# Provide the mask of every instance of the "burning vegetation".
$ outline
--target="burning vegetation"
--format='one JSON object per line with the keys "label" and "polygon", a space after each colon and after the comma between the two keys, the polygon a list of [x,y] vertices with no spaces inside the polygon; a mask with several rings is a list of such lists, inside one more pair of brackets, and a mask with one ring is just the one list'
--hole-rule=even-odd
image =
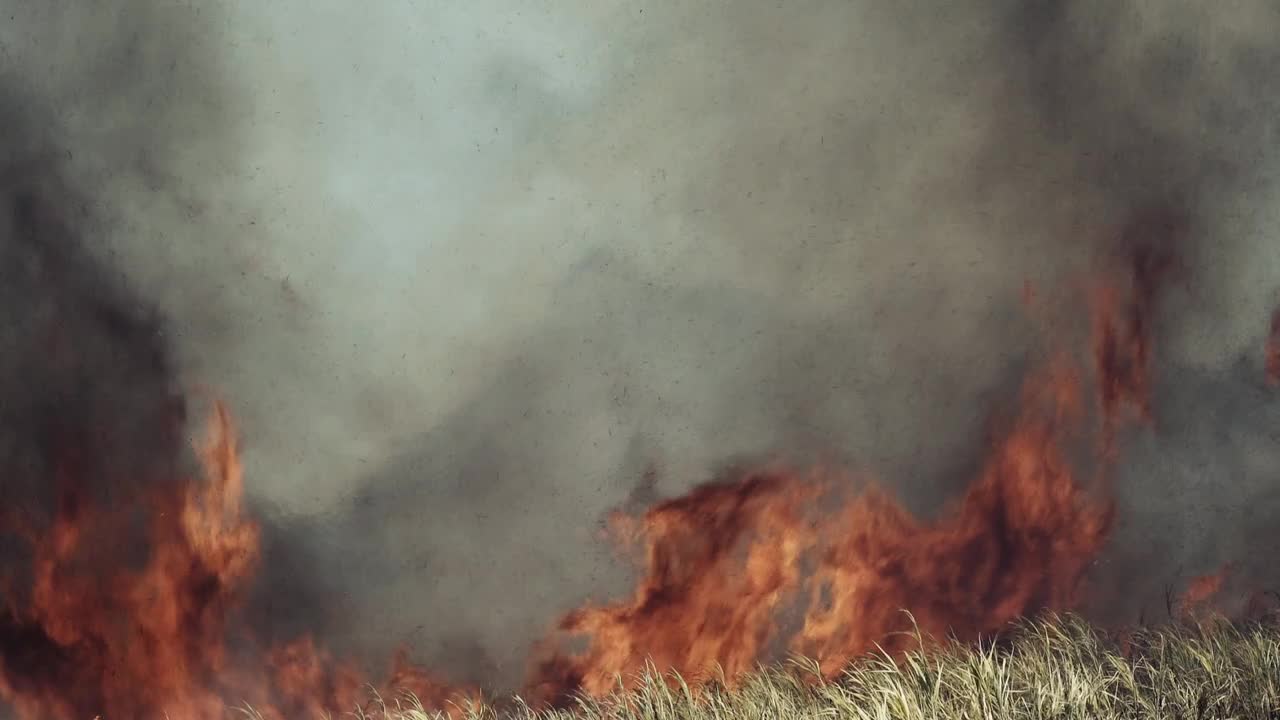
{"label": "burning vegetation", "polygon": [[[579,695],[598,697],[640,684],[646,667],[679,673],[694,688],[714,680],[734,688],[754,669],[789,652],[813,658],[822,679],[835,679],[856,659],[878,649],[898,658],[917,650],[921,638],[953,638],[965,643],[1000,633],[1021,617],[1078,607],[1089,568],[1104,547],[1113,514],[1106,483],[1116,435],[1129,420],[1150,420],[1153,306],[1172,258],[1158,252],[1162,239],[1146,232],[1127,255],[1127,269],[1095,288],[1090,353],[1056,352],[1024,382],[1012,413],[993,426],[991,447],[964,495],[933,520],[914,517],[882,486],[829,469],[802,473],[779,467],[745,468],[635,514],[616,512],[609,527],[642,561],[632,596],[610,604],[590,604],[567,613],[533,655],[523,695],[540,705],[561,706]],[[259,525],[247,513],[235,431],[227,409],[215,404],[207,437],[197,444],[198,471],[186,473],[176,461],[134,463],[137,454],[169,454],[182,420],[170,395],[160,392],[153,431],[122,463],[102,442],[123,437],[108,414],[51,423],[27,501],[11,501],[0,518],[5,563],[0,570],[5,602],[0,615],[0,695],[23,718],[218,718],[242,702],[266,718],[303,717],[358,707],[373,686],[385,697],[409,690],[428,707],[443,708],[480,698],[476,689],[457,687],[398,653],[387,676],[377,683],[306,635],[272,647],[255,637],[243,617],[246,594],[261,566]],[[83,371],[55,313],[45,325],[55,361]],[[17,238],[51,230],[38,213],[16,218]],[[49,266],[34,270],[36,282],[51,281]]]}
{"label": "burning vegetation", "polygon": [[[174,389],[157,322],[134,311],[134,300],[107,278],[80,248],[57,210],[39,198],[59,194],[55,187],[18,193],[0,230],[7,328],[36,350],[6,357],[6,401],[0,411],[6,432],[2,464],[6,501],[0,520],[0,696],[21,718],[221,718],[230,706],[246,702],[267,718],[299,717],[334,708],[352,709],[366,696],[367,678],[304,635],[278,647],[266,647],[254,637],[243,614],[248,589],[262,569],[259,524],[248,514],[235,432],[227,409],[215,403],[207,436],[195,443],[194,458],[183,452],[184,403]],[[385,684],[410,690],[434,705],[464,693],[397,658]]]}
{"label": "burning vegetation", "polygon": [[[1019,618],[1047,610],[1068,610],[1078,605],[1086,572],[1103,548],[1113,514],[1104,479],[1116,432],[1127,418],[1150,419],[1151,318],[1162,275],[1171,264],[1148,234],[1133,241],[1128,271],[1096,289],[1092,366],[1099,418],[1090,418],[1082,394],[1082,375],[1064,355],[1055,355],[1045,369],[1027,379],[1010,421],[997,432],[984,465],[962,498],[932,522],[913,517],[888,491],[873,483],[855,483],[837,473],[802,475],[779,470],[746,470],[650,509],[638,518],[616,516],[612,522],[627,538],[642,538],[644,566],[635,594],[626,602],[578,609],[561,620],[559,631],[588,638],[589,648],[580,654],[557,654],[537,664],[531,684],[535,698],[565,700],[565,690],[599,695],[640,678],[647,662],[675,671],[695,685],[720,673],[731,684],[782,648],[816,660],[824,678],[836,678],[852,660],[878,648],[896,654],[911,649],[921,636],[972,641],[998,632]],[[1070,457],[1090,426],[1099,432],[1093,477],[1081,478]],[[809,598],[797,628],[781,637],[778,620],[802,598]]]}
{"label": "burning vegetation", "polygon": [[[873,484],[848,493],[849,482],[835,474],[814,477],[773,470],[747,471],[655,506],[640,517],[615,520],[615,524],[643,537],[644,569],[634,597],[622,603],[576,610],[561,620],[560,631],[589,637],[589,650],[578,655],[559,655],[539,665],[533,685],[544,699],[573,689],[597,696],[640,677],[647,661],[677,672],[695,684],[723,672],[731,684],[758,665],[780,639],[788,650],[817,659],[825,677],[836,677],[851,660],[879,646],[894,653],[912,646],[912,622],[927,635],[971,640],[1043,608],[1074,608],[1084,571],[1102,547],[1111,514],[1106,500],[1089,498],[1072,475],[1059,444],[1080,406],[1073,376],[1063,373],[1035,379],[1023,395],[1024,410],[959,503],[931,523],[914,518],[886,491]],[[779,639],[779,614],[803,596],[810,598],[798,628]],[[835,511],[822,512],[816,500],[831,494]]]}
{"label": "burning vegetation", "polygon": [[[17,587],[12,565],[4,577],[8,606],[0,617],[0,694],[25,718],[123,717],[223,718],[228,699],[246,703],[267,718],[314,716],[326,711],[359,707],[370,682],[353,667],[334,660],[307,636],[279,648],[261,648],[234,623],[245,591],[259,565],[259,531],[242,506],[244,485],[229,413],[220,405],[215,408],[207,439],[198,446],[203,473],[191,480],[163,485],[128,508],[109,508],[91,500],[81,474],[89,468],[69,458],[54,470],[56,509],[49,526],[37,530],[20,515],[10,516],[4,528],[26,546],[30,559],[28,588]],[[439,704],[462,693],[398,657],[384,687],[411,692],[426,703]],[[112,538],[126,536],[133,523],[144,523],[143,540],[136,564],[113,549]]]}

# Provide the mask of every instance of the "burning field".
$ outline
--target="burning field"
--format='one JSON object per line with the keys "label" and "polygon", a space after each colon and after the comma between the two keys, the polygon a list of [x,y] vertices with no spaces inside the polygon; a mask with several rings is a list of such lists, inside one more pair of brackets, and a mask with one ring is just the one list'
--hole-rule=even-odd
{"label": "burning field", "polygon": [[[1010,407],[991,421],[986,458],[963,494],[933,520],[914,517],[883,485],[836,468],[743,467],[671,500],[612,514],[608,528],[626,555],[639,559],[639,581],[629,598],[573,609],[535,650],[521,695],[536,707],[561,706],[580,697],[602,698],[644,682],[647,668],[676,673],[695,691],[708,682],[732,690],[760,681],[753,670],[791,654],[813,659],[819,680],[836,680],[871,651],[923,663],[921,637],[971,642],[1000,636],[1023,618],[1081,607],[1091,566],[1104,550],[1113,518],[1110,473],[1117,443],[1126,432],[1150,423],[1158,410],[1150,395],[1154,341],[1149,320],[1174,265],[1168,250],[1177,226],[1144,219],[1121,232],[1125,254],[1100,274],[1078,307],[1093,319],[1080,347],[1057,331]],[[239,703],[266,718],[302,717],[361,707],[373,691],[391,699],[410,692],[427,708],[447,709],[483,699],[480,690],[450,684],[447,671],[412,666],[405,651],[396,655],[385,678],[372,678],[304,634],[273,646],[255,635],[245,617],[247,592],[261,569],[260,527],[245,505],[245,482],[230,412],[216,401],[188,469],[181,447],[183,407],[155,376],[121,379],[140,387],[150,383],[153,402],[132,413],[151,424],[140,428],[111,418],[111,397],[90,397],[93,413],[64,417],[52,406],[35,429],[43,442],[29,450],[31,497],[9,504],[5,517],[4,613],[0,616],[0,695],[24,718],[220,718]],[[35,206],[13,208],[11,241],[40,248],[28,280],[47,287],[65,282],[80,262],[57,245],[57,222]],[[85,368],[60,308],[33,318],[33,336],[46,338],[45,378],[61,397],[71,396]],[[1189,600],[1202,603],[1220,588],[1220,577],[1188,587]],[[143,452],[120,453],[118,442],[139,442]],[[146,338],[146,330],[121,326],[111,331]],[[152,373],[164,373],[162,356],[153,356]]]}
{"label": "burning field", "polygon": [[499,0],[454,14],[381,5],[323,20],[290,3],[191,7],[134,0],[90,6],[0,1],[9,19],[0,40],[0,680],[0,716],[24,720],[294,719],[347,712],[386,717],[788,718],[1275,717],[1280,711],[1274,468],[1280,461],[1280,277],[1273,232],[1275,107],[1280,11],[1261,3],[1210,15],[1181,3],[884,3],[817,0],[798,13],[764,1],[556,10],[548,21]]}

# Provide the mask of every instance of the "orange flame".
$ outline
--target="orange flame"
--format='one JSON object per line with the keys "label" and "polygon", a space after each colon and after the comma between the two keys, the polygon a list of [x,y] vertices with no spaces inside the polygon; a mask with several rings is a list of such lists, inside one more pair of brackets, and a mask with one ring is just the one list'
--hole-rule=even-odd
{"label": "orange flame", "polygon": [[1110,504],[1088,500],[1073,477],[1059,446],[1061,428],[1053,416],[1045,420],[1034,407],[1044,391],[1064,414],[1074,399],[1072,377],[1056,376],[1029,387],[1024,403],[1027,411],[992,453],[983,471],[955,508],[933,523],[921,523],[881,490],[871,490],[851,503],[828,532],[834,537],[813,580],[814,598],[794,649],[818,660],[826,676],[838,674],[851,660],[878,646],[889,652],[905,649],[915,641],[910,624],[912,618],[922,636],[940,638],[950,633],[965,641],[999,630],[1017,618],[1042,609],[1065,609],[1074,606],[1084,571],[1103,545],[1110,522]]}
{"label": "orange flame", "polygon": [[1192,616],[1199,612],[1210,608],[1215,597],[1220,594],[1232,569],[1231,565],[1227,564],[1215,572],[1197,577],[1192,579],[1174,604],[1174,611],[1176,615],[1184,617]]}
{"label": "orange flame", "polygon": [[[911,616],[923,637],[971,639],[998,631],[1017,618],[1044,609],[1065,610],[1077,605],[1086,571],[1104,545],[1112,519],[1113,503],[1090,497],[1068,462],[1068,441],[1086,424],[1078,377],[1060,360],[1025,385],[1013,422],[993,446],[982,471],[959,502],[932,523],[915,518],[881,487],[868,486],[834,513],[819,513],[825,489],[839,485],[835,476],[804,477],[780,471],[740,473],[660,504],[638,518],[623,518],[628,534],[641,537],[644,557],[639,585],[631,598],[608,605],[588,605],[568,613],[541,648],[529,684],[531,696],[556,704],[576,693],[598,695],[634,685],[648,660],[661,671],[675,670],[696,686],[718,667],[729,683],[783,646],[815,658],[826,676],[838,674],[853,658],[879,647],[891,652],[910,646]],[[1101,462],[1112,459],[1113,437],[1126,417],[1150,420],[1151,344],[1150,317],[1160,279],[1171,263],[1165,256],[1140,248],[1133,254],[1128,281],[1105,286],[1095,294],[1093,359],[1101,424]],[[806,591],[809,599],[799,628],[784,643],[777,623]],[[561,650],[563,640],[585,639],[588,648],[578,653]],[[805,563],[817,563],[807,582],[802,579]]]}
{"label": "orange flame", "polygon": [[1104,456],[1114,452],[1114,423],[1121,418],[1124,407],[1131,407],[1141,421],[1152,421],[1151,398],[1151,364],[1154,356],[1152,322],[1159,289],[1174,267],[1173,255],[1140,245],[1131,253],[1129,274],[1123,278],[1123,284],[1112,283],[1098,287],[1094,294],[1093,333],[1094,362],[1097,372],[1101,416],[1105,426],[1102,437]]}
{"label": "orange flame", "polygon": [[[566,633],[591,635],[591,645],[585,653],[573,657],[554,655],[537,666],[529,693],[536,699],[553,700],[570,688],[601,696],[614,688],[616,676],[636,676],[650,659],[660,668],[675,670],[691,678],[703,677],[718,665],[730,676],[749,670],[761,656],[773,631],[773,616],[781,600],[800,584],[800,555],[814,540],[800,513],[802,501],[814,497],[814,487],[804,485],[798,477],[776,472],[748,472],[737,478],[700,487],[684,497],[660,503],[640,517],[638,531],[643,537],[645,574],[629,603],[579,608],[565,616],[558,627]],[[617,524],[631,526],[631,519],[614,519]]]}
{"label": "orange flame", "polygon": [[[729,682],[780,652],[791,650],[814,656],[828,677],[877,645],[891,652],[910,647],[908,609],[925,637],[973,638],[997,632],[1013,619],[1044,609],[1069,609],[1078,603],[1087,569],[1106,541],[1113,505],[1092,496],[1070,463],[1077,435],[1099,426],[1102,467],[1112,458],[1116,429],[1126,418],[1151,419],[1151,313],[1168,258],[1139,248],[1124,281],[1103,286],[1094,297],[1092,357],[1100,425],[1089,425],[1079,375],[1060,359],[1025,383],[1016,408],[967,492],[936,520],[917,519],[878,485],[844,499],[833,492],[850,485],[836,473],[799,474],[776,468],[742,470],[636,515],[614,514],[611,527],[642,552],[642,576],[630,598],[568,612],[536,653],[526,694],[536,700],[559,701],[576,692],[599,695],[632,683],[649,660],[662,671],[675,670],[696,686],[720,668]],[[10,508],[0,514],[0,531],[21,539],[30,554],[29,578],[13,571],[0,574],[5,603],[0,609],[0,695],[25,719],[78,720],[85,717],[203,720],[225,717],[228,702],[247,702],[269,720],[356,708],[367,677],[305,636],[279,647],[263,648],[234,619],[259,564],[260,528],[245,514],[242,470],[229,414],[217,403],[208,436],[197,450],[204,472],[197,480],[159,485],[127,511],[109,508],[79,488],[86,468],[70,455],[59,469],[57,510],[46,528]],[[396,655],[381,694],[410,689],[430,708],[479,697],[409,663],[405,652]],[[104,546],[104,539],[137,536],[141,527],[143,549]],[[586,641],[580,652],[564,650],[565,639]]]}
{"label": "orange flame", "polygon": [[[259,527],[244,515],[242,472],[229,413],[218,403],[205,441],[198,447],[204,481],[169,484],[140,499],[149,520],[145,558],[136,569],[112,553],[119,549],[96,547],[87,540],[116,537],[134,519],[128,512],[107,512],[76,490],[74,467],[64,467],[60,475],[58,508],[48,529],[40,532],[17,522],[11,526],[32,548],[31,593],[25,605],[12,602],[0,619],[0,695],[25,719],[75,720],[93,716],[146,719],[164,717],[200,720],[226,717],[228,702],[248,702],[269,719],[325,710],[353,708],[367,680],[350,668],[334,661],[307,638],[271,652],[232,651],[228,636],[230,621],[259,562]],[[411,680],[426,702],[438,701],[451,693],[448,687],[400,663],[392,680]]]}
{"label": "orange flame", "polygon": [[[1074,377],[1056,374],[1027,388],[1024,414],[993,453],[980,477],[953,511],[931,524],[916,519],[878,486],[866,489],[839,512],[819,518],[815,502],[835,478],[808,478],[780,472],[745,473],[657,505],[638,520],[646,554],[641,582],[631,599],[607,606],[587,606],[567,614],[558,627],[563,634],[587,636],[589,649],[579,654],[556,653],[553,641],[534,670],[530,695],[553,703],[576,691],[598,696],[635,683],[647,660],[661,670],[674,670],[696,685],[718,667],[730,683],[767,656],[785,601],[807,588],[811,599],[800,630],[790,638],[789,648],[818,659],[825,675],[838,674],[850,660],[880,645],[889,650],[904,649],[910,621],[901,611],[910,610],[923,633],[973,639],[1037,609],[1073,607],[1084,572],[1104,543],[1111,515],[1109,503],[1089,501],[1074,480],[1058,445],[1063,423],[1078,409]],[[818,554],[817,571],[803,584],[801,567]]]}

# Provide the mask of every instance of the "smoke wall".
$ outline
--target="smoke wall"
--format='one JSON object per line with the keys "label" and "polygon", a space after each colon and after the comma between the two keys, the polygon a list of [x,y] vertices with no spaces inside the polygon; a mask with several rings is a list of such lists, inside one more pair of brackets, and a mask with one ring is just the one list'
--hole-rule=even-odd
{"label": "smoke wall", "polygon": [[[1130,443],[1117,483],[1121,522],[1102,579],[1144,568],[1142,593],[1099,594],[1098,614],[1131,618],[1182,572],[1203,572],[1267,543],[1276,402],[1262,384],[1261,349],[1280,276],[1273,240],[1276,11],[1261,1],[1211,9],[1192,2],[977,3],[755,2],[537,4],[490,0],[463,4],[226,3],[217,10],[153,3],[6,2],[0,81],[8,207],[33,175],[57,177],[83,209],[66,217],[83,252],[154,312],[175,383],[202,399],[206,388],[225,398],[242,422],[250,490],[267,520],[267,569],[254,612],[266,628],[317,627],[337,646],[370,654],[407,639],[421,660],[499,684],[519,677],[526,649],[568,605],[620,590],[628,575],[596,538],[601,513],[625,500],[653,467],[658,495],[681,492],[742,457],[847,463],[880,476],[915,508],[930,512],[961,488],[981,453],[987,413],[1015,391],[1023,363],[1044,336],[1016,301],[1026,280],[1052,303],[1080,303],[1076,281],[1113,256],[1134,216],[1179,217],[1168,236],[1185,267],[1155,317],[1160,360],[1155,427]],[[33,338],[17,334],[5,355],[31,357]]]}

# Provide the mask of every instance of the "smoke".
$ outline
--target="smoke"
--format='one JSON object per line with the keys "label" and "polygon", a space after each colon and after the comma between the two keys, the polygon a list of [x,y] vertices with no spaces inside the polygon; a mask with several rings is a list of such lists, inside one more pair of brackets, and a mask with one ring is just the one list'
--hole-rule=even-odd
{"label": "smoke", "polygon": [[[1142,561],[1150,579],[1248,547],[1266,523],[1238,521],[1268,504],[1265,419],[1276,405],[1261,388],[1261,349],[1280,274],[1269,234],[1275,224],[1273,67],[1280,14],[1262,1],[1209,10],[1191,2],[758,2],[526,4],[505,0],[353,6],[242,2],[196,7],[138,1],[94,5],[9,1],[1,42],[6,119],[21,124],[7,175],[27,173],[17,156],[57,171],[93,211],[83,247],[159,309],[180,382],[222,393],[242,422],[250,487],[270,522],[261,621],[279,631],[318,625],[338,646],[363,652],[408,639],[421,659],[499,682],[520,676],[526,648],[571,602],[616,591],[627,577],[594,538],[599,518],[656,467],[658,493],[678,493],[742,456],[850,463],[880,475],[915,507],[930,510],[963,486],[981,451],[986,413],[1005,399],[1028,356],[1045,339],[1016,303],[1025,279],[1056,302],[1080,302],[1071,282],[1111,254],[1134,215],[1173,211],[1188,218],[1179,244],[1188,287],[1171,289],[1157,319],[1161,380],[1156,428],[1136,442],[1120,479],[1122,537],[1177,549]],[[1220,498],[1221,511],[1176,499],[1194,487]]]}
{"label": "smoke", "polygon": [[[142,48],[99,44],[99,31],[114,35],[110,13],[98,13],[99,26],[81,12],[54,28],[36,21],[28,41],[44,45],[48,84],[16,71],[12,39],[18,35],[16,7],[0,33],[0,128],[0,295],[0,436],[0,467],[5,497],[3,537],[0,541],[0,582],[5,587],[6,607],[0,625],[6,658],[17,649],[31,666],[40,665],[42,649],[13,622],[12,608],[21,605],[30,552],[15,546],[14,528],[41,529],[50,521],[57,503],[101,503],[128,509],[144,489],[180,477],[184,469],[178,432],[185,410],[159,312],[127,284],[119,268],[106,267],[94,254],[94,243],[112,233],[112,219],[67,171],[77,151],[136,153],[145,148],[110,142],[132,97],[107,92],[127,73],[149,65],[131,61],[131,52]],[[129,527],[90,539],[98,551],[136,561],[142,539]],[[73,147],[59,143],[58,130],[83,124],[88,113],[99,119],[95,142]],[[76,41],[104,50],[103,63],[80,74],[65,72],[83,61],[67,62]],[[62,17],[55,3],[30,5],[35,16]],[[138,29],[145,29],[151,17],[141,11],[130,16]],[[90,89],[100,102],[75,102]]]}

